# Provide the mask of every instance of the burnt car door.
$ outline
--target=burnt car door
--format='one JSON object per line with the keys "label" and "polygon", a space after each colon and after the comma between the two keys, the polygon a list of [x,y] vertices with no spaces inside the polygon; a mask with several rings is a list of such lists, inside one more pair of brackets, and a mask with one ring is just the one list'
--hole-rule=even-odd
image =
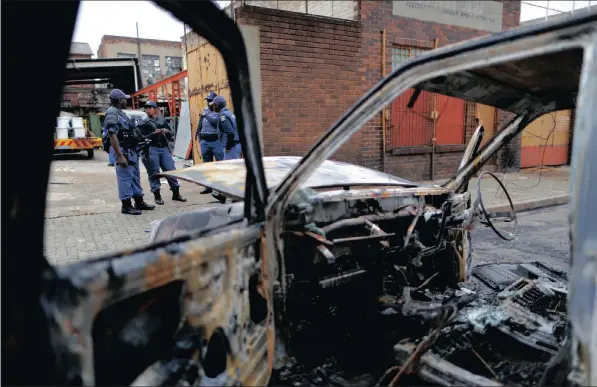
{"label": "burnt car door", "polygon": [[262,230],[267,191],[265,183],[250,87],[246,52],[240,32],[231,20],[211,2],[168,2],[161,5],[191,26],[219,49],[226,63],[234,105],[241,130],[240,137],[247,169],[244,212],[215,227],[207,228],[148,246],[68,266],[48,267],[43,273],[41,288],[41,305],[49,338],[49,360],[53,374],[49,383],[56,385],[171,385],[175,384],[260,385],[267,383],[273,364],[274,342],[274,327],[271,292],[273,279],[262,249],[264,236]]}

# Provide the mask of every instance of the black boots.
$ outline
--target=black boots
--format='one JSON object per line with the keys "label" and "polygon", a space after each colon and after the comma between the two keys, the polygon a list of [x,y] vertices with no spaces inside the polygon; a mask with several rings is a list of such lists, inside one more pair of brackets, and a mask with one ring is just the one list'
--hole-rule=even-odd
{"label": "black boots", "polygon": [[139,215],[142,213],[141,210],[154,210],[155,206],[145,203],[142,196],[134,197],[135,205],[133,206],[130,199],[122,200],[122,206],[121,213],[125,214],[134,215]]}
{"label": "black boots", "polygon": [[138,210],[151,210],[155,209],[155,206],[154,205],[150,205],[145,202],[144,203],[143,196],[135,196],[137,197],[133,197],[135,203],[134,207]]}
{"label": "black boots", "polygon": [[210,188],[207,188],[207,186],[202,192],[201,190],[200,194],[208,194],[213,192],[214,191]]}
{"label": "black boots", "polygon": [[125,214],[134,215],[140,215],[141,213],[140,209],[133,208],[130,198],[126,200],[122,200],[122,206],[121,213]]}
{"label": "black boots", "polygon": [[153,192],[155,200],[155,203],[159,205],[163,205],[164,203],[164,202],[161,197],[160,191],[159,189]]}
{"label": "black boots", "polygon": [[[179,187],[172,187],[171,189],[173,193],[172,198],[172,200],[176,201],[185,202],[187,201],[187,199],[181,196],[179,192]],[[162,203],[160,204],[163,204],[163,200]]]}

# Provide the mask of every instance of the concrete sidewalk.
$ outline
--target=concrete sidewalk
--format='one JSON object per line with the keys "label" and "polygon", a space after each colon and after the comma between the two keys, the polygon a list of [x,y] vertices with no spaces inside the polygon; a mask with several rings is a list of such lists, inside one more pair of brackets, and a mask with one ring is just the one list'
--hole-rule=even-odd
{"label": "concrete sidewalk", "polygon": [[[525,169],[518,173],[494,173],[500,179],[510,195],[516,211],[528,210],[567,203],[569,198],[569,167],[549,167]],[[485,207],[491,211],[500,211],[509,207],[506,195],[493,178],[486,176],[481,182],[481,193]],[[476,199],[478,179],[474,177],[469,184],[469,188],[473,201]],[[437,180],[432,182],[420,182],[423,183],[442,184],[447,180]]]}

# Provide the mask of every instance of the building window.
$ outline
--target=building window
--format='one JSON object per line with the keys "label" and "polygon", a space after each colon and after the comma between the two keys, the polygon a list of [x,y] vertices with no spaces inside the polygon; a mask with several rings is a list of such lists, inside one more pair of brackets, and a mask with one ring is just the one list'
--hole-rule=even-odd
{"label": "building window", "polygon": [[121,52],[117,53],[117,57],[120,58],[136,58],[137,56],[136,54],[126,53],[119,53]]}
{"label": "building window", "polygon": [[158,80],[161,76],[160,65],[160,60],[159,56],[155,55],[142,55],[142,59],[141,68],[143,75],[148,79],[154,81]]}
{"label": "building window", "polygon": [[177,73],[181,71],[182,67],[182,57],[172,56],[167,56],[165,57],[166,67],[166,75],[169,76]]}
{"label": "building window", "polygon": [[[414,92],[414,89],[409,89],[392,103],[392,119],[391,144],[393,148],[432,146],[434,137],[437,145],[459,145],[464,144],[465,125],[464,114],[464,101],[458,99],[423,91],[420,94],[413,108],[406,107]],[[429,48],[401,45],[392,47],[391,57],[393,70],[412,58],[430,50]]]}
{"label": "building window", "polygon": [[359,1],[353,0],[340,0],[342,1],[332,0],[325,1],[317,0],[304,0],[300,1],[280,0],[245,0],[244,4],[252,6],[301,13],[338,19],[351,20],[359,20]]}
{"label": "building window", "polygon": [[394,69],[410,59],[427,51],[430,49],[417,47],[407,46],[393,46],[392,49],[392,69]]}

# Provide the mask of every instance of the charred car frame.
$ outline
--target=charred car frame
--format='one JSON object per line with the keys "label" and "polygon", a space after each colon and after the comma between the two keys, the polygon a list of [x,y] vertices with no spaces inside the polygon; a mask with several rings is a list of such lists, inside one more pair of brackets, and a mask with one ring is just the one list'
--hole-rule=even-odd
{"label": "charred car frame", "polygon": [[[581,208],[591,209],[597,176],[587,147],[596,136],[594,107],[597,93],[597,17],[594,13],[514,30],[438,49],[417,57],[392,72],[362,98],[326,132],[303,158],[263,158],[251,97],[246,51],[239,29],[210,2],[156,2],[189,25],[220,50],[225,61],[237,115],[245,160],[204,164],[171,174],[210,187],[243,201],[205,209],[166,220],[156,229],[150,246],[64,267],[43,266],[37,298],[45,358],[51,365],[47,375],[50,384],[219,385],[265,385],[275,370],[282,369],[296,342],[304,340],[305,316],[312,316],[312,331],[317,331],[330,303],[359,305],[357,317],[383,324],[378,316],[410,318],[421,331],[408,330],[408,338],[385,339],[398,364],[378,381],[394,385],[406,376],[438,384],[530,384],[558,380],[573,384],[597,383],[595,316],[595,245],[590,243],[597,226]],[[485,290],[469,288],[472,245],[469,231],[477,220],[489,224],[503,240],[514,238],[495,224],[496,216],[515,221],[513,208],[504,215],[487,212],[481,200],[472,204],[467,183],[491,156],[543,113],[576,108],[573,169],[577,167],[571,205],[571,240],[573,259],[569,307],[566,275],[532,263],[474,268],[474,276]],[[482,127],[477,128],[455,175],[441,186],[420,186],[398,178],[327,160],[346,141],[385,106],[410,87],[486,104],[514,113],[514,118],[481,148]],[[512,379],[522,371],[503,349],[492,347],[484,335],[489,329],[534,352],[525,359],[542,372],[522,379]],[[478,365],[471,369],[456,353],[477,354]],[[464,340],[453,344],[445,332],[458,332]],[[24,342],[18,330],[12,332],[12,342]],[[496,355],[485,361],[479,354],[484,351]],[[545,304],[537,309],[538,298]],[[578,308],[589,301],[594,305]]]}

